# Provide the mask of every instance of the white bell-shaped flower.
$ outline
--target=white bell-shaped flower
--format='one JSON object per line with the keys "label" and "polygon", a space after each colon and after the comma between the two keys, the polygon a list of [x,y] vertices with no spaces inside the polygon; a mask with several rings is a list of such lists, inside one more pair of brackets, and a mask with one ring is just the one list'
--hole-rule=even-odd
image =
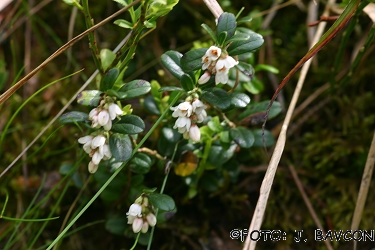
{"label": "white bell-shaped flower", "polygon": [[190,102],[182,102],[184,103],[180,103],[177,107],[171,107],[170,109],[175,112],[172,113],[173,118],[174,117],[190,117],[190,116],[192,112],[192,108],[193,108]]}
{"label": "white bell-shaped flower", "polygon": [[107,124],[110,119],[109,112],[107,110],[103,110],[99,112],[98,117],[98,121],[99,125],[104,126]]}
{"label": "white bell-shaped flower", "polygon": [[238,64],[238,61],[235,61],[232,56],[227,56],[227,57],[223,59],[219,59],[216,64],[216,70],[215,81],[216,85],[220,83],[226,84],[228,81],[228,77],[229,69],[233,67]]}
{"label": "white bell-shaped flower", "polygon": [[117,117],[122,115],[123,114],[123,110],[121,110],[121,109],[117,104],[113,103],[109,105],[108,110],[110,117],[111,120],[113,120]]}
{"label": "white bell-shaped flower", "polygon": [[211,64],[211,63],[215,61],[219,58],[221,54],[221,50],[220,48],[215,46],[211,46],[206,52],[204,56],[202,58],[202,64],[203,62],[202,69],[204,70],[208,68]]}
{"label": "white bell-shaped flower", "polygon": [[94,137],[91,144],[91,148],[94,149],[98,148],[99,147],[104,145],[106,140],[106,139],[103,135],[99,135],[95,137]]}
{"label": "white bell-shaped flower", "polygon": [[180,133],[184,133],[185,131],[189,131],[191,124],[191,120],[189,118],[185,117],[179,117],[176,121],[174,127],[172,128],[176,129],[177,128]]}
{"label": "white bell-shaped flower", "polygon": [[128,212],[127,211],[126,215],[135,216],[141,216],[142,214],[142,206],[139,204],[134,203],[134,204],[131,205]]}

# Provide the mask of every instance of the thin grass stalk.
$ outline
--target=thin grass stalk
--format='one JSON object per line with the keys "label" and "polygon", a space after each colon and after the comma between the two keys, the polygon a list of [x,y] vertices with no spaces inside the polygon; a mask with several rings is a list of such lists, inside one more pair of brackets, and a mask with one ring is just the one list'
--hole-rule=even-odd
{"label": "thin grass stalk", "polygon": [[[357,230],[361,220],[368,193],[370,186],[372,176],[375,162],[375,131],[373,137],[371,144],[364,170],[361,183],[355,208],[353,215],[351,226],[351,230],[353,231]],[[356,249],[357,243],[358,242],[354,241],[354,250]]]}
{"label": "thin grass stalk", "polygon": [[[322,224],[320,222],[319,218],[312,205],[305,191],[304,190],[301,180],[300,180],[296,171],[293,165],[290,165],[288,166],[293,178],[302,197],[315,223],[317,227],[318,228],[322,230],[324,235],[325,235]],[[333,248],[330,242],[331,241],[325,240],[324,242],[328,250],[333,250]]]}
{"label": "thin grass stalk", "polygon": [[[287,131],[291,118],[295,108],[306,77],[308,71],[312,61],[313,56],[311,59],[306,62],[302,68],[300,76],[296,87],[289,107],[279,136],[272,156],[264,178],[260,190],[260,194],[253,216],[248,232],[244,246],[243,250],[255,250],[256,245],[257,241],[252,241],[250,238],[251,232],[255,230],[260,230],[260,229],[264,215],[272,185],[279,162],[285,146]],[[314,46],[323,34],[326,24],[325,22],[321,22],[318,27],[315,35],[313,41]],[[323,15],[328,15],[330,7],[334,4],[335,0],[330,0],[327,5],[324,11]]]}

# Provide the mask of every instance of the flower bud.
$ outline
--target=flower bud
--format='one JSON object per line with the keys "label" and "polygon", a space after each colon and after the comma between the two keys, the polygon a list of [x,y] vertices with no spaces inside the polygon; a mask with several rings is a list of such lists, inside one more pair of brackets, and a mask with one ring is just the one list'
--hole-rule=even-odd
{"label": "flower bud", "polygon": [[199,127],[195,124],[192,124],[189,131],[189,137],[195,142],[201,141],[200,140],[201,135]]}
{"label": "flower bud", "polygon": [[147,222],[144,222],[142,226],[141,232],[144,233],[146,233],[148,231],[149,225]]}
{"label": "flower bud", "polygon": [[200,84],[204,84],[207,83],[210,79],[211,75],[207,70],[198,80],[199,85]]}
{"label": "flower bud", "polygon": [[143,224],[143,220],[142,218],[138,218],[138,217],[134,219],[132,226],[133,232],[136,233],[140,232],[142,228]]}
{"label": "flower bud", "polygon": [[153,213],[149,213],[146,217],[146,219],[149,225],[152,227],[156,225],[157,220],[154,214]]}
{"label": "flower bud", "polygon": [[88,171],[92,174],[93,174],[97,171],[98,167],[98,165],[94,164],[91,160],[88,165]]}

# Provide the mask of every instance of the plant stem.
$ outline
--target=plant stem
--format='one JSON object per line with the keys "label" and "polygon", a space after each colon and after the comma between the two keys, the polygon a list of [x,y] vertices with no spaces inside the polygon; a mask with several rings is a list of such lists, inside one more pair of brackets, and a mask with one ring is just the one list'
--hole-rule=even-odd
{"label": "plant stem", "polygon": [[139,232],[134,243],[134,244],[130,250],[132,250],[136,247],[139,237],[141,233],[142,232]]}

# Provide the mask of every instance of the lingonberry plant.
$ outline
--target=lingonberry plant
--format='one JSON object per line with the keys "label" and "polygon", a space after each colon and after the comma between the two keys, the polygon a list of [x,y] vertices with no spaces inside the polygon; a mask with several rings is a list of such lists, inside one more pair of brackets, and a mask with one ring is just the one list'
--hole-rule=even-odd
{"label": "lingonberry plant", "polygon": [[[60,118],[60,123],[84,123],[89,130],[77,140],[89,156],[88,171],[93,174],[101,168],[100,172],[106,172],[106,166],[117,174],[125,167],[129,167],[137,177],[147,174],[155,159],[168,166],[174,166],[174,172],[183,177],[189,188],[188,198],[193,198],[198,191],[200,180],[206,178],[205,171],[216,170],[214,174],[219,178],[227,162],[234,156],[237,147],[251,148],[256,140],[259,147],[260,133],[249,129],[245,126],[239,126],[239,120],[231,121],[226,114],[236,114],[238,109],[243,109],[239,115],[240,120],[249,119],[254,115],[264,112],[268,102],[255,104],[249,107],[250,99],[245,88],[240,84],[250,82],[254,76],[254,67],[248,62],[252,55],[263,43],[262,36],[246,28],[238,28],[236,24],[248,19],[238,20],[234,14],[224,12],[217,21],[216,32],[204,23],[202,26],[212,38],[212,47],[193,49],[183,55],[177,51],[167,51],[161,57],[163,65],[179,82],[180,86],[160,86],[156,81],[136,80],[126,83],[122,81],[121,72],[129,61],[124,60],[105,62],[113,67],[105,70],[98,90],[84,90],[77,98],[78,103],[93,107],[89,113],[75,111],[67,113]],[[127,213],[127,222],[132,225],[132,231],[136,234],[145,233],[156,225],[158,210],[166,212],[175,210],[175,203],[171,197],[163,193],[169,171],[167,168],[161,192],[157,193],[155,188],[150,190],[144,187],[141,182],[129,193],[142,193],[130,207]],[[140,37],[136,30],[141,21],[148,27],[152,27],[156,24],[149,25],[156,18],[147,13],[158,5],[160,1],[151,1],[149,6],[146,0],[132,15],[132,21],[119,20],[114,23],[123,27],[133,29],[133,37]],[[146,127],[142,118],[132,113],[131,105],[126,105],[126,100],[147,94],[151,90],[152,94],[143,100],[143,107],[160,117],[145,136],[141,134]],[[160,157],[155,157],[154,149],[140,149],[150,134],[157,127],[161,131],[157,153]],[[181,158],[178,164],[174,164],[176,151],[180,154]],[[275,104],[271,117],[276,115],[280,111]],[[272,145],[272,138],[268,132],[267,143]],[[151,245],[153,228],[148,243]]]}

